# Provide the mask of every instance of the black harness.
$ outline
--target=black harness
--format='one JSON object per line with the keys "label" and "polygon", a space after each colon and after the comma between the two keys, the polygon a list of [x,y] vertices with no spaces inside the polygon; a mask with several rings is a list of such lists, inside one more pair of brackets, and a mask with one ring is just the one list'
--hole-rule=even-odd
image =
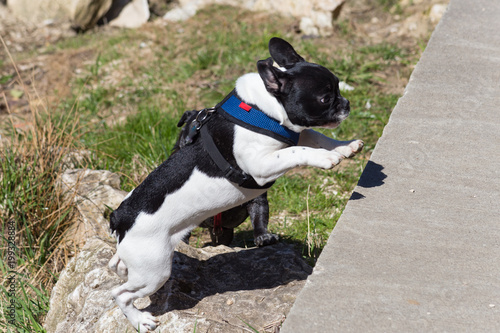
{"label": "black harness", "polygon": [[283,142],[290,146],[297,145],[299,137],[299,133],[294,132],[280,124],[275,120],[269,117],[254,106],[244,103],[234,90],[213,108],[200,110],[196,117],[191,123],[186,125],[190,127],[188,134],[185,139],[185,144],[193,143],[199,132],[200,134],[203,146],[214,162],[222,172],[225,178],[241,187],[252,189],[265,189],[271,187],[275,181],[262,185],[258,185],[252,176],[246,173],[236,165],[232,165],[226,160],[217,147],[205,124],[211,119],[211,115],[216,112],[222,116],[227,120],[233,123],[255,132],[266,135]]}

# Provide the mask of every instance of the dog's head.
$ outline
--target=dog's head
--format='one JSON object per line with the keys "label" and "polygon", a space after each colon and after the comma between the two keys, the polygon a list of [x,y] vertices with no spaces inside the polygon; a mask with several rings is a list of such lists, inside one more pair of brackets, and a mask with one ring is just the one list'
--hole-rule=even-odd
{"label": "dog's head", "polygon": [[[257,66],[259,74],[263,81],[268,92],[272,94],[283,106],[291,122],[295,125],[306,127],[324,127],[333,128],[338,126],[348,116],[350,109],[349,101],[341,96],[339,88],[339,79],[331,72],[323,66],[305,61],[288,42],[279,38],[272,38],[269,43],[270,58],[258,61]],[[274,61],[282,68],[278,68],[273,65]]]}

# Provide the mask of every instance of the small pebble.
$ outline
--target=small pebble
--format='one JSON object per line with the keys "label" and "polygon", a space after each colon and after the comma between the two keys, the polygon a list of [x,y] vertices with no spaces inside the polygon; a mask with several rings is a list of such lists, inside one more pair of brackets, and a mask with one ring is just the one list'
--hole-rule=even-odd
{"label": "small pebble", "polygon": [[226,302],[227,305],[231,305],[235,302],[231,299],[228,299]]}

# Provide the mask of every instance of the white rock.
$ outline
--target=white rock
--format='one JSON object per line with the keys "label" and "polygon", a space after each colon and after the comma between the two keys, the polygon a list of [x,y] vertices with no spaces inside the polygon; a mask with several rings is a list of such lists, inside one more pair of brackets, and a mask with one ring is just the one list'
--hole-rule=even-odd
{"label": "white rock", "polygon": [[443,4],[436,4],[432,6],[432,7],[429,14],[429,17],[432,23],[436,23],[440,21],[440,20],[444,14],[445,10],[446,12],[447,5]]}
{"label": "white rock", "polygon": [[180,21],[184,21],[195,15],[198,9],[197,5],[193,3],[191,3],[184,6],[175,8],[165,14],[163,17],[166,20],[175,22]]}
{"label": "white rock", "polygon": [[340,91],[353,91],[355,88],[351,86],[345,82],[344,81],[340,81],[339,83],[339,87]]}
{"label": "white rock", "polygon": [[118,4],[120,6],[125,5],[117,17],[111,20],[109,24],[116,27],[133,28],[139,27],[148,21],[150,16],[149,6],[147,0],[133,0],[129,3],[128,0],[114,0],[112,7]]}
{"label": "white rock", "polygon": [[300,22],[299,27],[302,33],[306,35],[310,35],[315,36],[319,35],[319,30],[315,25],[313,20],[309,17],[302,17],[301,21]]}
{"label": "white rock", "polygon": [[333,24],[334,14],[341,7],[345,0],[283,0],[278,2],[273,0],[247,0],[243,1],[237,0],[180,0],[178,6],[165,14],[163,18],[169,21],[183,21],[195,15],[198,10],[208,5],[215,4],[221,4],[242,7],[254,11],[264,11],[274,13],[278,13],[285,16],[291,16],[300,19],[300,28],[303,33],[307,35],[320,35],[324,36],[329,35],[333,32]]}
{"label": "white rock", "polygon": [[370,110],[372,106],[370,100],[367,100],[366,105],[365,103],[365,108],[369,110],[369,108]]}

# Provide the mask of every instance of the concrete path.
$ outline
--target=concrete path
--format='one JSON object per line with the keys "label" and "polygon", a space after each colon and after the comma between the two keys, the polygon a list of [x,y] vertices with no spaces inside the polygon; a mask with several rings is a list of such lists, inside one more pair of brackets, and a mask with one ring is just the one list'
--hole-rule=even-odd
{"label": "concrete path", "polygon": [[446,13],[439,24],[412,75],[404,95],[399,101],[348,204],[304,288],[301,292],[280,332],[500,332],[500,0],[451,0]]}

